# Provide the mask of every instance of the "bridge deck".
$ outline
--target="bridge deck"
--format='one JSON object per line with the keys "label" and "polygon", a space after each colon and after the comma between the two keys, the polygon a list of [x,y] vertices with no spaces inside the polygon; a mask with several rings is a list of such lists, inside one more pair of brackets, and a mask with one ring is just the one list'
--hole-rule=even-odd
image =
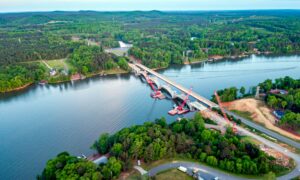
{"label": "bridge deck", "polygon": [[211,101],[201,96],[197,93],[193,91],[191,93],[190,90],[175,82],[160,74],[152,70],[141,64],[136,63],[135,65],[143,70],[144,70],[153,75],[164,81],[173,86],[177,88],[181,91],[185,93],[189,93],[190,91],[190,96],[191,96],[203,103],[209,107],[218,107],[218,105]]}

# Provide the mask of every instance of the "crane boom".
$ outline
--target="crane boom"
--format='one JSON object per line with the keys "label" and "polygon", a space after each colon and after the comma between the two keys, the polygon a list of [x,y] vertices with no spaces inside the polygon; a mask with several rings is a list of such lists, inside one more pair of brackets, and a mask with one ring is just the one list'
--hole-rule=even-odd
{"label": "crane boom", "polygon": [[[227,123],[230,127],[231,123],[229,120],[225,111],[223,107],[222,102],[219,96],[215,90],[215,94],[214,92],[217,101],[218,103],[224,118],[227,122]],[[232,123],[233,125],[233,132],[235,133],[237,132],[236,125],[235,123]]]}
{"label": "crane boom", "polygon": [[191,91],[192,93],[192,88],[191,88],[184,99],[183,103],[181,104],[179,104],[181,105],[176,108],[181,111],[181,109],[182,111],[184,107],[189,98]]}

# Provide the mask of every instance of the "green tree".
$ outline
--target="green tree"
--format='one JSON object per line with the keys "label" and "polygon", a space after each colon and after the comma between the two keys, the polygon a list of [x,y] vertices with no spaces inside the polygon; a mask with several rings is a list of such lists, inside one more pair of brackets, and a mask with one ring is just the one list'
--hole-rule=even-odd
{"label": "green tree", "polygon": [[202,140],[205,142],[206,142],[210,141],[211,137],[211,131],[205,129],[205,130],[202,131],[201,136]]}
{"label": "green tree", "polygon": [[274,96],[269,96],[267,100],[267,104],[272,107],[272,108],[276,106],[278,102],[277,98]]}
{"label": "green tree", "polygon": [[282,101],[281,104],[282,108],[285,109],[285,107],[286,107],[288,103],[286,101]]}
{"label": "green tree", "polygon": [[240,89],[240,93],[244,96],[246,91],[245,87],[241,87]]}
{"label": "green tree", "polygon": [[272,172],[269,172],[265,175],[264,175],[263,179],[266,180],[275,180],[276,179],[276,175]]}
{"label": "green tree", "polygon": [[108,152],[109,144],[109,134],[107,133],[103,134],[102,134],[96,142],[95,140],[95,142],[92,147],[92,148],[97,150],[99,153],[104,154]]}
{"label": "green tree", "polygon": [[218,165],[218,159],[217,161],[216,157],[212,156],[208,156],[206,160],[207,163],[212,166],[215,167]]}
{"label": "green tree", "polygon": [[112,150],[110,150],[112,155],[118,157],[120,156],[123,150],[123,147],[121,143],[117,143],[113,145],[111,149]]}

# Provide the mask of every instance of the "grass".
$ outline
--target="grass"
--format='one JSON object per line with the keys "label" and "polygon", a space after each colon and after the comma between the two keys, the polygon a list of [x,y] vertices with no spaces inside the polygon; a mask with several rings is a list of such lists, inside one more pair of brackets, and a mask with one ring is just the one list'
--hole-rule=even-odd
{"label": "grass", "polygon": [[242,136],[242,141],[247,142],[258,145],[262,143],[257,140],[249,136],[244,136],[243,138]]}
{"label": "grass", "polygon": [[98,72],[89,73],[85,76],[87,77],[91,77],[102,74],[110,75],[117,74],[124,74],[130,72],[119,68],[114,68],[116,69],[106,70],[105,70]]}
{"label": "grass", "polygon": [[143,175],[143,176],[137,171],[136,170],[130,174],[126,179],[127,180],[147,180],[150,178],[146,175]]}
{"label": "grass", "polygon": [[65,59],[60,59],[58,60],[52,60],[44,61],[51,67],[57,69],[64,69],[64,67],[68,64],[64,62],[67,60]]}
{"label": "grass", "polygon": [[124,48],[124,49],[117,48],[113,48],[111,49],[107,49],[108,52],[109,50],[109,52],[118,56],[122,56],[127,53],[129,49]]}
{"label": "grass", "polygon": [[252,114],[249,112],[245,111],[231,110],[233,112],[238,115],[242,117],[253,121]]}
{"label": "grass", "polygon": [[155,179],[158,180],[193,180],[193,178],[185,173],[182,172],[176,169],[171,169],[160,173],[155,176]]}

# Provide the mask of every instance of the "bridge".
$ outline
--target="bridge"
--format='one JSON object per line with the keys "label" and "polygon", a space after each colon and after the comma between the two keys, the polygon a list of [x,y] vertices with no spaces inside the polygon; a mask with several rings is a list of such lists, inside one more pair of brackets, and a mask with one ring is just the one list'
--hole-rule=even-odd
{"label": "bridge", "polygon": [[[193,91],[191,91],[183,86],[177,83],[158,73],[153,70],[150,69],[143,65],[138,63],[133,63],[135,64],[129,64],[129,65],[136,74],[142,74],[145,72],[149,73],[165,82],[170,85],[178,89],[184,93],[188,94],[189,93],[191,97],[195,98],[197,100],[202,104],[209,108],[219,107],[218,106],[218,105],[195,92]],[[169,92],[170,92],[172,97],[174,97],[173,91],[171,91],[165,86],[160,86],[167,90]],[[199,102],[196,106],[200,106]],[[198,109],[197,107],[196,109]]]}

